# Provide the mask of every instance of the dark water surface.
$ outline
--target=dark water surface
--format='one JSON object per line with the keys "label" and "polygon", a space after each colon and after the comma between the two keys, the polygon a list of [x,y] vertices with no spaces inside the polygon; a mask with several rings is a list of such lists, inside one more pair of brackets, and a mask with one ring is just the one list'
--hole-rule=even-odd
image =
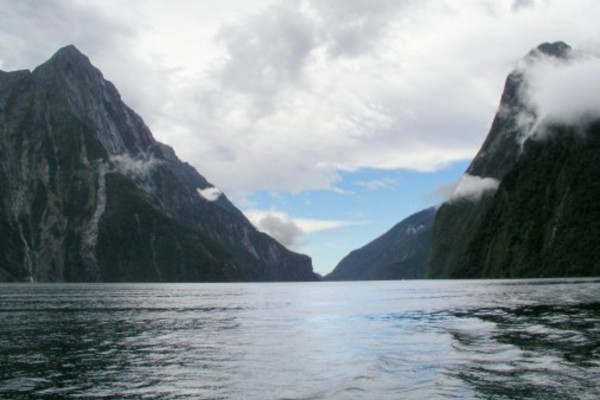
{"label": "dark water surface", "polygon": [[420,281],[329,283],[234,284],[188,284],[0,285],[0,399],[9,399],[423,399],[449,398],[508,399],[600,399],[600,280],[521,280],[517,281]]}

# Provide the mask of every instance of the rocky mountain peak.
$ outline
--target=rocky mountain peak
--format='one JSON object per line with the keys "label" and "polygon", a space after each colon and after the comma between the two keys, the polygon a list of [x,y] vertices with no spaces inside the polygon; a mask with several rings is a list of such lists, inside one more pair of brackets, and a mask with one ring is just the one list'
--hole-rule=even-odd
{"label": "rocky mountain peak", "polygon": [[498,111],[493,121],[491,129],[484,143],[467,171],[471,175],[501,179],[508,169],[517,161],[522,149],[522,144],[527,123],[532,126],[536,118],[536,112],[527,99],[528,83],[528,70],[537,63],[548,59],[566,62],[575,56],[571,46],[562,41],[543,43],[529,51],[514,70],[507,76],[502,94]]}
{"label": "rocky mountain peak", "polygon": [[53,80],[62,80],[66,79],[71,80],[76,79],[81,81],[77,83],[86,82],[88,85],[93,84],[98,84],[103,78],[102,74],[91,63],[88,57],[83,54],[73,45],[69,45],[60,49],[47,61],[35,69],[34,72],[40,79],[46,79],[48,84]]}
{"label": "rocky mountain peak", "polygon": [[222,192],[215,198],[205,198],[202,191],[215,188],[191,166],[179,160],[173,149],[156,141],[141,117],[124,103],[114,85],[74,46],[60,48],[46,63],[31,71],[0,73],[0,171],[0,273],[0,281],[166,281],[315,280],[310,258],[290,252],[270,237],[256,230]]}
{"label": "rocky mountain peak", "polygon": [[60,49],[46,62],[35,69],[32,73],[37,90],[39,106],[39,110],[46,109],[46,113],[64,112],[75,116],[89,131],[93,133],[110,155],[129,153],[136,155],[148,152],[155,142],[150,132],[140,117],[132,110],[124,104],[119,93],[113,84],[105,79],[101,71],[92,65],[88,57],[81,53],[73,44]]}
{"label": "rocky mountain peak", "polygon": [[528,69],[531,65],[536,63],[544,59],[553,58],[566,61],[573,57],[573,52],[571,46],[561,41],[551,43],[547,42],[543,43],[529,51],[523,59],[520,66],[510,73],[506,80],[505,87],[501,99],[501,106],[506,107],[518,107],[522,109],[523,105],[521,101],[519,92],[525,80],[523,72]]}
{"label": "rocky mountain peak", "polygon": [[569,45],[562,41],[558,41],[552,43],[548,42],[542,43],[536,48],[530,51],[529,54],[531,56],[538,56],[540,55],[558,58],[561,59],[569,59],[572,53],[572,49]]}
{"label": "rocky mountain peak", "polygon": [[88,66],[92,66],[89,58],[79,51],[73,44],[60,48],[47,62],[59,65],[78,64]]}

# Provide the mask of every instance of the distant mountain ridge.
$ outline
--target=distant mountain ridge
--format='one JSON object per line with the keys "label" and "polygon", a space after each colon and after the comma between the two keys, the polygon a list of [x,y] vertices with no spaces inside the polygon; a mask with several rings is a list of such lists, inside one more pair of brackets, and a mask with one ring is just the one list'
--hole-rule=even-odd
{"label": "distant mountain ridge", "polygon": [[325,277],[326,280],[382,280],[405,279],[424,279],[426,272],[433,224],[436,212],[435,208],[430,208],[414,214],[402,221],[378,238],[359,249],[353,251],[341,260],[332,272]]}
{"label": "distant mountain ridge", "polygon": [[238,209],[191,166],[180,161],[170,147],[156,141],[140,117],[123,103],[116,88],[73,46],[67,46],[33,71],[0,72],[0,272],[0,281],[215,281],[248,280],[316,280],[309,257],[291,252],[273,239],[255,229]]}

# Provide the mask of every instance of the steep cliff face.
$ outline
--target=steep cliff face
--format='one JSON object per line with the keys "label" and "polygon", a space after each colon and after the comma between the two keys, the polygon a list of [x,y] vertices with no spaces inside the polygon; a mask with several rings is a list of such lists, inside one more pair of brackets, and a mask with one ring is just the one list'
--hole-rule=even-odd
{"label": "steep cliff face", "polygon": [[381,280],[404,279],[424,279],[429,255],[432,229],[436,211],[433,207],[412,215],[396,225],[383,235],[363,247],[348,254],[325,279],[330,280]]}
{"label": "steep cliff face", "polygon": [[598,167],[599,137],[598,121],[586,119],[570,125],[549,120],[541,121],[536,110],[527,99],[528,82],[526,72],[528,67],[545,58],[567,63],[572,60],[573,54],[570,47],[563,42],[544,44],[533,50],[526,57],[522,68],[511,73],[507,79],[500,106],[483,146],[467,170],[453,197],[440,207],[434,224],[431,256],[427,275],[433,278],[497,278],[600,275],[600,263],[594,260],[594,249],[600,245],[600,223],[597,210],[598,182],[600,171]]}
{"label": "steep cliff face", "polygon": [[140,117],[124,104],[114,86],[72,45],[58,51],[50,60],[33,71],[0,72],[0,281],[151,281],[316,280],[308,257],[290,252],[271,238],[257,231],[234,205],[190,166],[180,161],[171,148],[156,141]]}
{"label": "steep cliff face", "polygon": [[556,125],[548,127],[544,141],[527,141],[524,146],[523,155],[505,176],[501,185],[466,252],[463,272],[477,271],[478,276],[507,278],[520,277],[600,276],[600,260],[597,253],[600,246],[600,119],[580,126]]}

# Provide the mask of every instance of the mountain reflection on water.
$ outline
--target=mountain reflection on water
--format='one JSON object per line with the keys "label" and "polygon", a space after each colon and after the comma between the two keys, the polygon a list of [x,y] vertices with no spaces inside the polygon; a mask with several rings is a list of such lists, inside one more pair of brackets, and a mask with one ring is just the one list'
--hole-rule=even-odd
{"label": "mountain reflection on water", "polygon": [[428,281],[235,284],[99,284],[0,285],[0,399],[400,399],[465,398],[496,399],[600,399],[600,280],[570,280],[470,281]]}

